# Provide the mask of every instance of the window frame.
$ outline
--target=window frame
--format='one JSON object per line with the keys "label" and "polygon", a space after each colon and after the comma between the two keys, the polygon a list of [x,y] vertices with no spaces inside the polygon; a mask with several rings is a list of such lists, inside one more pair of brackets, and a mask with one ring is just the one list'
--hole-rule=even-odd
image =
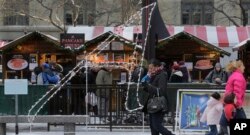
{"label": "window frame", "polygon": [[[213,6],[214,2],[211,0],[206,1],[192,0],[182,0],[181,3],[181,24],[184,25],[213,25],[214,23],[214,18],[213,20],[214,14],[211,8],[211,10],[207,10],[208,6],[209,8],[208,4],[212,6]],[[211,23],[209,23],[205,20],[207,20],[205,17],[206,14],[211,15],[209,16],[213,19],[209,19],[211,20]],[[194,17],[198,14],[200,14],[199,17],[199,23],[194,21],[196,17]],[[185,23],[184,20],[187,20],[183,17],[188,16],[188,19],[189,20],[185,21],[189,23]],[[207,12],[207,11],[211,11],[212,12]]]}

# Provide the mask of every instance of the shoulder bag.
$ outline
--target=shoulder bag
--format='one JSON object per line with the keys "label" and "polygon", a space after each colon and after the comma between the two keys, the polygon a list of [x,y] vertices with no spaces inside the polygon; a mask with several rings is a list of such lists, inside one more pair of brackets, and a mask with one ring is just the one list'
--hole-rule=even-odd
{"label": "shoulder bag", "polygon": [[150,113],[155,113],[161,111],[167,111],[168,107],[167,106],[167,101],[165,97],[164,96],[160,96],[159,93],[159,88],[157,88],[157,95],[153,95],[155,96],[151,98],[148,100],[147,109],[147,111]]}

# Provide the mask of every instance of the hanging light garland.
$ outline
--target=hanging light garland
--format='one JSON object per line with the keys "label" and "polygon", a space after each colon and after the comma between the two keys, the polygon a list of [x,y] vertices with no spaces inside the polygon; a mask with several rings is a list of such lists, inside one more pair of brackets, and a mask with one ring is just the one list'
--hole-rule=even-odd
{"label": "hanging light garland", "polygon": [[[125,105],[126,110],[130,112],[135,111],[137,111],[143,108],[143,106],[140,102],[139,97],[139,90],[140,80],[142,69],[143,68],[138,69],[140,70],[139,75],[139,76],[137,84],[136,95],[137,102],[139,106],[140,107],[138,107],[134,109],[129,109],[128,107],[128,103],[129,89],[127,90],[127,94],[126,98]],[[145,53],[145,48],[147,44],[147,40],[149,33],[150,27],[151,29],[151,25],[152,24],[148,23],[147,30],[145,38],[143,47],[142,52],[142,57],[140,62],[140,66],[141,68],[142,67]],[[150,11],[148,20],[150,23],[152,16],[152,14],[156,6],[156,2],[155,2],[147,6],[146,7],[148,8],[152,6],[151,11]],[[128,89],[130,84],[131,86],[131,83],[128,83]]]}
{"label": "hanging light garland", "polygon": [[[47,92],[29,109],[28,114],[28,120],[30,124],[32,124],[37,115],[44,106],[50,99],[54,97],[54,95],[58,93],[72,78],[73,77],[84,67],[87,67],[88,65],[86,61],[83,60],[79,62],[78,61],[77,66],[76,66],[64,77],[55,85]],[[138,79],[136,94],[137,102],[139,105],[139,107],[134,109],[129,109],[127,105],[129,92],[130,84],[132,83],[128,83],[127,97],[126,98],[125,104],[126,110],[132,112],[140,109],[144,106],[140,104],[139,97],[139,82],[140,80]],[[131,24],[127,22],[132,22],[133,18],[134,18],[140,14],[142,14],[142,12],[144,9],[152,7],[149,16],[149,21],[150,21],[152,17],[152,13],[155,8],[156,4],[156,2],[144,7],[129,19],[126,23],[127,24]],[[106,43],[99,51],[97,54],[98,54],[102,51],[113,41],[117,38],[119,38],[117,35],[113,34],[112,34],[102,43]],[[142,56],[140,64],[141,67],[143,63],[142,63],[145,52],[145,48],[147,39],[148,38],[149,30],[151,27],[150,22],[147,27],[147,30],[144,45],[142,49]],[[44,98],[45,100],[45,97],[48,97],[43,104],[42,102],[42,104],[32,116],[31,117],[31,112],[33,111],[35,107],[37,107],[39,103],[41,103]],[[122,64],[117,66],[117,68],[123,68],[127,70],[124,65],[129,65],[130,63],[123,62]],[[105,67],[110,65],[112,63],[108,62],[103,65],[104,66],[98,65],[96,66],[100,67]],[[86,56],[86,58],[94,53],[98,48],[96,48]],[[142,69],[140,67],[139,79],[141,76],[141,71]],[[134,51],[135,52],[137,46],[135,44]],[[130,74],[129,81],[131,81],[131,72]],[[137,33],[136,39],[138,39],[138,35]],[[123,41],[125,40],[121,39],[119,40]],[[113,36],[114,36],[112,39],[110,38]],[[87,64],[82,64],[85,62]],[[88,86],[85,87],[88,88]],[[49,95],[50,95],[49,98],[48,95]],[[55,90],[54,92],[52,91]]]}

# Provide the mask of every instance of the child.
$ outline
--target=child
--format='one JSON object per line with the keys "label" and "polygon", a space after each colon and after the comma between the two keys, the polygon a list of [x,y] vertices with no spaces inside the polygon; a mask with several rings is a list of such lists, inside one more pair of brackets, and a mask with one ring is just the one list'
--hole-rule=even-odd
{"label": "child", "polygon": [[227,121],[230,122],[230,120],[234,118],[236,110],[234,101],[235,99],[235,94],[233,93],[229,94],[224,98],[224,105],[225,103],[224,107],[224,111]]}
{"label": "child", "polygon": [[207,122],[207,125],[209,125],[210,131],[205,135],[217,135],[218,131],[217,128],[217,124],[219,124],[220,118],[222,114],[223,108],[223,106],[221,102],[220,101],[221,96],[220,95],[218,92],[214,92],[211,96],[209,100],[207,102],[207,106],[202,116],[200,121],[203,122]]}
{"label": "child", "polygon": [[221,129],[220,127],[220,133],[217,135],[228,135],[229,131],[228,131],[227,127],[229,124],[230,120],[234,118],[236,110],[235,105],[235,101],[234,103],[235,98],[235,94],[233,93],[229,93],[231,94],[227,94],[224,98],[224,114],[221,116],[226,118],[225,120],[221,120],[220,125]]}

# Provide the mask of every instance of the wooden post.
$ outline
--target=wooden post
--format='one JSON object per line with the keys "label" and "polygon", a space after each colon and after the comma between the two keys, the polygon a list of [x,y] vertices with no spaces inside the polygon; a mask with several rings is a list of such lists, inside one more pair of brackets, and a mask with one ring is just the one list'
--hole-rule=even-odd
{"label": "wooden post", "polygon": [[201,74],[201,70],[199,70],[199,82],[202,82]]}

